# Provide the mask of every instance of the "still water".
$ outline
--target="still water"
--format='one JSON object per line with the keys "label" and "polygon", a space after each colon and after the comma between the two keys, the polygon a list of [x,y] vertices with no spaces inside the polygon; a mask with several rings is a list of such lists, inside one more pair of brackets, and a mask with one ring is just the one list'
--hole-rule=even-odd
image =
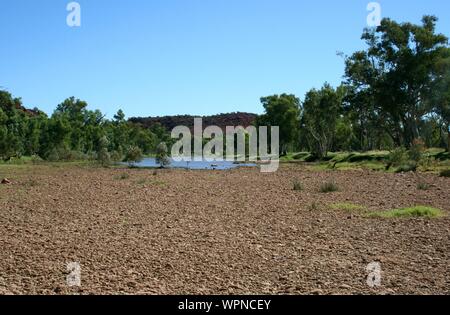
{"label": "still water", "polygon": [[[258,165],[249,163],[245,164],[236,164],[232,162],[226,161],[217,162],[198,161],[184,162],[176,162],[171,159],[171,163],[165,168],[179,168],[195,170],[227,170],[236,168],[241,167],[255,167]],[[136,167],[155,167],[156,169],[160,165],[157,163],[155,158],[145,158],[140,162],[135,164]]]}

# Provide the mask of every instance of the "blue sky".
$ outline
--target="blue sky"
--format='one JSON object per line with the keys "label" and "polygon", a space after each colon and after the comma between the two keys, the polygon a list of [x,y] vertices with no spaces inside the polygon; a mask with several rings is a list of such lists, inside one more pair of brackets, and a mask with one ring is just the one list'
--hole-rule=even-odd
{"label": "blue sky", "polygon": [[[237,111],[262,113],[259,97],[282,93],[293,93],[302,98],[311,87],[320,87],[326,80],[336,86],[341,82],[344,67],[342,58],[335,55],[338,50],[348,54],[365,46],[359,38],[366,23],[368,1],[356,0],[335,1],[327,0],[122,0],[79,0],[81,7],[81,28],[69,28],[66,23],[68,0],[0,0],[0,34],[2,41],[0,52],[0,86],[21,97],[27,107],[38,107],[48,113],[67,97],[74,96],[87,101],[91,109],[100,109],[110,117],[121,107],[129,117],[186,114],[201,115]],[[401,21],[419,22],[423,14],[434,14],[440,18],[438,30],[450,37],[450,4],[448,0],[381,0],[382,16]]]}

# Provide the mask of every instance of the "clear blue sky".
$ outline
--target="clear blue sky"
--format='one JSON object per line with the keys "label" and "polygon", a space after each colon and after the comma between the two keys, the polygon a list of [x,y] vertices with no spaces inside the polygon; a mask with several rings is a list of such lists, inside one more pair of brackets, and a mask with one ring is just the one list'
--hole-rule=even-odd
{"label": "clear blue sky", "polygon": [[[74,96],[87,101],[91,109],[100,109],[110,117],[121,107],[128,117],[185,114],[201,115],[235,111],[262,112],[259,97],[277,93],[294,93],[302,98],[308,89],[321,86],[326,80],[336,86],[340,83],[343,72],[343,59],[335,55],[338,50],[348,54],[365,46],[360,38],[368,14],[366,7],[369,1],[355,0],[330,1],[324,0],[80,0],[82,24],[80,28],[69,28],[66,23],[68,0],[0,0],[0,33],[2,44],[0,51],[0,86],[21,97],[27,107],[39,107],[49,114],[65,97]],[[382,0],[381,4],[383,17],[390,17],[400,21],[419,22],[423,14],[433,14],[441,18],[437,29],[450,37],[450,5],[448,0]]]}

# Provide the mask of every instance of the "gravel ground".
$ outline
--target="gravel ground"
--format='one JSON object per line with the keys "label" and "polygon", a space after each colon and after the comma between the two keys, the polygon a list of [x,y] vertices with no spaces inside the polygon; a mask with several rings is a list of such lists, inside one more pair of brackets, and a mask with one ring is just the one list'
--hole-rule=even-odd
{"label": "gravel ground", "polygon": [[[8,177],[13,183],[0,186],[0,294],[450,294],[450,180],[432,175],[420,175],[432,187],[425,191],[417,189],[418,176],[413,174],[388,174],[364,171],[317,172],[300,166],[285,166],[273,174],[261,174],[255,169],[240,169],[228,171],[201,171],[163,170],[154,175],[152,170],[106,169],[69,166],[0,167],[0,178]],[[391,219],[369,218],[360,213],[330,209],[329,204],[344,202],[363,205],[374,211],[417,205],[428,205],[442,209],[448,216],[436,219]],[[370,288],[367,284],[367,265],[377,261],[382,269],[381,287]],[[66,286],[67,266],[72,261],[81,265],[81,287]],[[318,192],[322,182],[332,179],[338,183],[340,192],[326,194]],[[305,188],[302,192],[292,190],[294,178],[300,180]]]}

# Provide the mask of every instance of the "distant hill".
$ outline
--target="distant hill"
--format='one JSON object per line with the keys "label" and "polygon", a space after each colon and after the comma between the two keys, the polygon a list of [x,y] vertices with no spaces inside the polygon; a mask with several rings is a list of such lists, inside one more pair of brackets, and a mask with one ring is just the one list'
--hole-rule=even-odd
{"label": "distant hill", "polygon": [[[203,120],[203,127],[212,126],[217,126],[224,130],[228,126],[240,126],[247,127],[252,125],[255,121],[258,115],[250,113],[235,112],[235,113],[221,114],[201,117]],[[169,132],[177,126],[185,126],[193,130],[194,124],[194,119],[200,116],[180,115],[175,116],[153,117],[142,118],[140,117],[129,118],[130,122],[142,125],[143,127],[150,128],[158,124],[162,125]]]}

